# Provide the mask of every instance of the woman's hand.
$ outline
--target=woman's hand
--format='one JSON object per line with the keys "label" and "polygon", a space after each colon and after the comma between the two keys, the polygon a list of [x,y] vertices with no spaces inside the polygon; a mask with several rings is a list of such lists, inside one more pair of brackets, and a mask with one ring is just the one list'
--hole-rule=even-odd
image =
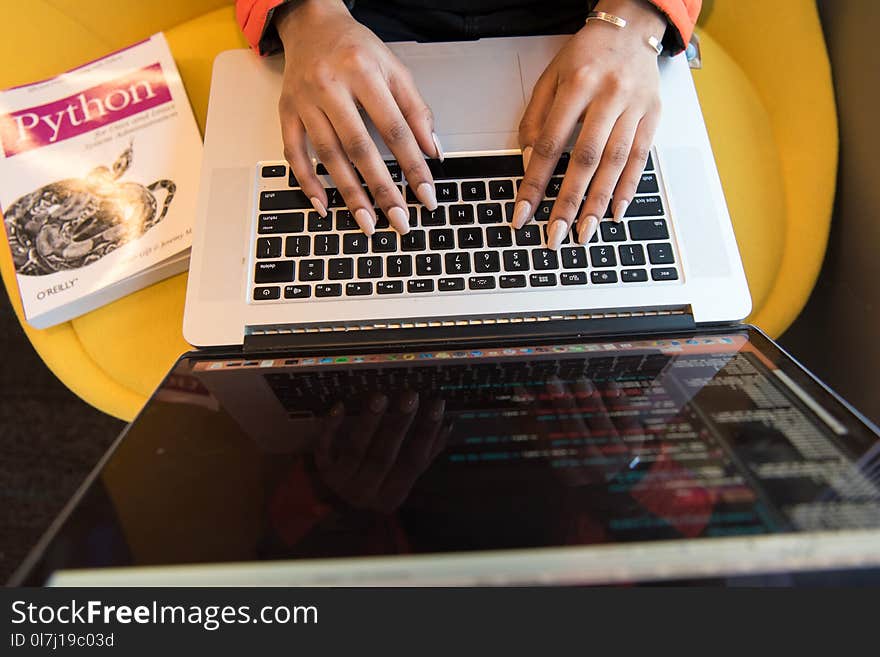
{"label": "woman's hand", "polygon": [[613,218],[619,222],[635,192],[649,152],[660,113],[659,76],[656,52],[646,43],[649,36],[662,38],[666,25],[664,17],[646,0],[601,0],[595,8],[625,18],[628,24],[624,29],[598,20],[590,21],[563,47],[538,80],[521,122],[519,135],[526,171],[518,193],[513,220],[514,228],[520,228],[532,218],[545,193],[549,179],[579,119],[583,117],[583,125],[572,150],[566,174],[551,213],[548,228],[549,248],[558,248],[577,216],[577,241],[584,245],[592,237],[613,196]]}
{"label": "woman's hand", "polygon": [[285,69],[279,108],[285,155],[304,191],[320,215],[326,215],[327,195],[314,171],[308,154],[306,134],[311,141],[317,157],[326,167],[361,229],[369,235],[375,231],[376,213],[354,167],[360,172],[379,208],[398,232],[404,234],[409,231],[408,211],[399,187],[395,184],[366,127],[358,106],[372,119],[383,139],[396,158],[408,183],[424,205],[433,210],[437,204],[432,176],[423,156],[442,157],[433,129],[433,116],[419,93],[409,71],[371,31],[353,19],[340,0],[302,0],[282,12],[275,23],[285,50]]}

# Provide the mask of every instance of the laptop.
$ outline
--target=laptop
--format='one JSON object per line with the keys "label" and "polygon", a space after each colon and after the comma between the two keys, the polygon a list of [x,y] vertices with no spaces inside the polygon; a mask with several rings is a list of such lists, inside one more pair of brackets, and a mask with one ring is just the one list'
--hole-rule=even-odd
{"label": "laptop", "polygon": [[[444,220],[412,202],[412,233],[423,232],[425,243],[367,241],[336,203],[327,224],[302,205],[296,182],[281,159],[276,107],[281,62],[242,52],[225,53],[217,59],[209,111],[200,205],[186,306],[185,335],[198,349],[183,356],[13,577],[12,583],[67,585],[236,584],[344,585],[597,584],[643,582],[797,583],[808,573],[877,573],[880,557],[880,432],[757,329],[738,323],[749,312],[749,294],[689,72],[682,57],[661,61],[665,112],[634,208],[621,224],[605,222],[583,253],[566,243],[547,266],[542,216],[523,244],[498,217],[522,172],[514,130],[531,85],[564,37],[535,37],[443,44],[390,44],[412,70],[435,111],[448,158],[432,163]],[[473,249],[461,240],[478,233],[484,244]],[[497,266],[480,264],[485,253],[498,254]],[[430,231],[452,231],[446,245]],[[503,229],[511,242],[489,244]]]}

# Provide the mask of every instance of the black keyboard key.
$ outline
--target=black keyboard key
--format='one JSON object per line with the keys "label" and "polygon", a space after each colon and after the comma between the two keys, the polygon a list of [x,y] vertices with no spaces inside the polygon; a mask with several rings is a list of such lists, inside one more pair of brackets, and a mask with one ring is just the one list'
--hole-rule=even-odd
{"label": "black keyboard key", "polygon": [[261,234],[284,233],[291,233],[302,232],[304,228],[304,213],[300,212],[261,214],[258,221],[258,232]]}
{"label": "black keyboard key", "polygon": [[258,238],[256,248],[256,258],[277,258],[281,256],[282,248],[282,237],[272,237],[270,238]]}
{"label": "black keyboard key", "polygon": [[459,200],[458,187],[456,182],[438,182],[435,186],[437,200],[441,203],[449,203],[456,202]]}
{"label": "black keyboard key", "polygon": [[288,187],[301,187],[292,169],[290,169],[288,177]]}
{"label": "black keyboard key", "polygon": [[280,298],[280,288],[276,285],[271,287],[258,287],[254,289],[253,296],[254,300],[258,301],[267,300],[275,300]]}
{"label": "black keyboard key", "polygon": [[407,281],[407,291],[410,293],[415,293],[434,292],[434,281],[431,279],[416,279]]}
{"label": "black keyboard key", "polygon": [[328,262],[328,278],[331,280],[346,280],[354,278],[354,262],[352,258],[331,258]]}
{"label": "black keyboard key", "polygon": [[311,295],[311,286],[307,285],[286,285],[284,288],[284,297],[287,299],[296,299],[309,298]]}
{"label": "black keyboard key", "polygon": [[654,169],[653,159],[651,154],[649,153],[644,170],[647,171],[653,171]]}
{"label": "black keyboard key", "polygon": [[640,266],[645,264],[645,256],[643,247],[639,244],[618,245],[618,250],[621,266]]}
{"label": "black keyboard key", "polygon": [[556,198],[559,194],[562,185],[563,179],[561,176],[555,176],[550,178],[545,193],[546,198]]}
{"label": "black keyboard key", "polygon": [[515,208],[515,202],[508,202],[504,204],[505,212],[505,218],[508,222],[512,221]]}
{"label": "black keyboard key", "polygon": [[481,180],[477,181],[463,181],[461,184],[461,192],[462,200],[469,201],[481,201],[486,199],[486,186],[484,181]]}
{"label": "black keyboard key", "polygon": [[287,167],[284,165],[267,165],[262,167],[261,171],[261,175],[263,178],[267,178],[284,177],[287,172]]}
{"label": "black keyboard key", "polygon": [[474,211],[472,205],[462,204],[458,204],[450,207],[449,210],[449,223],[453,225],[474,224]]}
{"label": "black keyboard key", "polygon": [[618,223],[607,221],[603,221],[599,224],[603,242],[611,242],[626,241],[626,236],[625,230],[623,222]]}
{"label": "black keyboard key", "polygon": [[328,200],[328,208],[342,208],[346,207],[346,203],[341,194],[337,188],[332,187],[330,188],[326,188],[326,192]]}
{"label": "black keyboard key", "polygon": [[658,244],[649,244],[647,248],[651,264],[671,264],[675,262],[671,244],[667,243],[662,243]]}
{"label": "black keyboard key", "polygon": [[521,229],[515,231],[515,241],[518,246],[537,246],[542,243],[540,227],[535,224],[531,224],[522,227]]}
{"label": "black keyboard key", "polygon": [[376,208],[374,210],[376,217],[376,222],[374,228],[378,230],[382,230],[390,228],[390,223],[388,219],[380,209]]}
{"label": "black keyboard key", "polygon": [[498,223],[503,220],[501,204],[499,203],[482,203],[477,205],[477,215],[479,223],[484,224]]}
{"label": "black keyboard key", "polygon": [[647,272],[643,269],[626,269],[621,271],[621,280],[626,283],[633,282],[646,282],[648,279]]}
{"label": "black keyboard key", "polygon": [[324,235],[319,235],[315,236],[314,247],[314,255],[335,255],[339,253],[339,236],[335,234],[328,234]]}
{"label": "black keyboard key", "polygon": [[381,295],[386,294],[396,294],[403,293],[404,286],[403,285],[403,281],[397,280],[399,281],[381,281],[376,284],[377,293]]}
{"label": "black keyboard key", "polygon": [[346,284],[345,292],[347,296],[364,296],[372,294],[373,288],[372,283],[366,282],[351,282]]}
{"label": "black keyboard key", "polygon": [[299,280],[304,282],[322,280],[324,276],[324,260],[304,260],[300,262]]}
{"label": "black keyboard key", "polygon": [[644,173],[641,177],[637,189],[637,194],[644,194],[657,193],[659,190],[656,174],[652,173]]}
{"label": "black keyboard key", "polygon": [[389,231],[388,231],[374,233],[371,238],[372,242],[372,253],[378,253],[393,252],[397,250],[397,234]]}
{"label": "black keyboard key", "polygon": [[463,278],[443,278],[438,280],[438,291],[460,291],[465,289],[465,282]]}
{"label": "black keyboard key", "polygon": [[377,278],[383,276],[383,264],[381,256],[370,256],[368,257],[362,257],[358,258],[357,269],[358,278]]}
{"label": "black keyboard key", "polygon": [[519,153],[514,155],[448,157],[442,162],[436,159],[426,160],[434,180],[449,180],[475,178],[501,178],[523,175],[522,157]]}
{"label": "black keyboard key", "polygon": [[538,206],[535,212],[535,219],[538,221],[545,221],[549,220],[551,212],[553,205],[553,201],[542,201]]}
{"label": "black keyboard key", "polygon": [[625,215],[627,217],[642,217],[663,215],[664,213],[661,200],[659,196],[647,196],[643,197],[635,197],[628,206]]}
{"label": "black keyboard key", "polygon": [[595,284],[600,284],[615,283],[618,281],[616,272],[612,270],[604,270],[600,271],[595,271],[591,272],[591,281]]}
{"label": "black keyboard key", "polygon": [[407,184],[405,192],[405,196],[406,202],[410,204],[417,205],[421,203],[417,197],[413,188],[408,185]]}
{"label": "black keyboard key", "polygon": [[560,275],[560,281],[563,286],[580,285],[585,285],[587,282],[587,275],[585,271],[578,271],[574,272],[562,272]]}
{"label": "black keyboard key", "polygon": [[489,189],[489,198],[493,200],[498,200],[515,199],[515,194],[513,184],[510,180],[493,180],[488,183]]}
{"label": "black keyboard key", "polygon": [[500,287],[505,289],[516,288],[521,288],[526,286],[526,279],[524,275],[503,275],[499,277],[499,283]]}
{"label": "black keyboard key", "polygon": [[662,219],[655,219],[651,220],[635,220],[629,222],[630,239],[638,241],[668,239],[669,237],[666,222]]}
{"label": "black keyboard key", "polygon": [[319,284],[315,286],[315,296],[323,298],[326,297],[335,297],[342,296],[342,285],[338,283],[332,284]]}
{"label": "black keyboard key", "polygon": [[540,248],[542,249],[533,249],[532,254],[533,268],[536,270],[545,270],[558,268],[558,261],[557,252],[553,250]]}
{"label": "black keyboard key", "polygon": [[509,250],[503,252],[504,265],[505,271],[523,271],[529,269],[529,263],[528,252],[524,249],[518,250]]}
{"label": "black keyboard key", "polygon": [[332,230],[332,216],[328,213],[325,217],[321,217],[317,212],[310,212],[308,216],[308,231],[313,232],[328,231]]}
{"label": "black keyboard key", "polygon": [[408,207],[409,219],[409,227],[414,228],[418,226],[418,209],[414,207]]}
{"label": "black keyboard key", "polygon": [[445,255],[446,267],[446,272],[449,274],[454,274],[458,275],[471,273],[470,256],[468,253],[457,252],[455,253],[449,253]]}
{"label": "black keyboard key", "polygon": [[259,262],[256,264],[254,281],[258,284],[269,283],[286,282],[294,280],[294,261],[286,261]]}
{"label": "black keyboard key", "polygon": [[530,285],[533,287],[544,287],[555,286],[557,283],[557,278],[555,274],[551,273],[542,273],[540,274],[536,273],[530,275]]}
{"label": "black keyboard key", "polygon": [[390,175],[393,182],[398,183],[402,182],[403,178],[402,171],[399,165],[396,161],[390,160],[392,161],[385,161],[385,164],[388,169]]}
{"label": "black keyboard key", "polygon": [[513,239],[511,226],[491,226],[486,229],[486,236],[487,246],[494,247],[507,247],[512,246],[512,241]]}
{"label": "black keyboard key", "polygon": [[367,253],[368,247],[368,242],[369,238],[363,233],[350,233],[343,236],[343,253],[348,254],[356,254]]}
{"label": "black keyboard key", "polygon": [[474,254],[474,269],[475,273],[485,273],[500,272],[500,258],[497,251],[482,251],[482,252]]}
{"label": "black keyboard key", "polygon": [[429,242],[431,250],[438,250],[451,249],[455,247],[454,239],[455,238],[453,229],[435,229],[429,231]]}
{"label": "black keyboard key", "polygon": [[564,175],[567,169],[570,159],[570,152],[563,152],[554,170],[554,175]]}
{"label": "black keyboard key", "polygon": [[611,267],[617,265],[613,247],[609,246],[594,246],[590,248],[590,257],[593,267]]}
{"label": "black keyboard key", "polygon": [[293,257],[306,256],[311,254],[311,238],[308,236],[293,236],[286,238],[285,249],[285,255],[288,257]]}
{"label": "black keyboard key", "polygon": [[[571,230],[568,230],[566,233],[562,242],[564,244],[568,244],[572,243],[572,237]],[[549,222],[543,226],[543,230],[545,238],[545,243],[549,243],[549,228],[550,224]]]}
{"label": "black keyboard key", "polygon": [[654,281],[669,281],[678,279],[678,274],[675,268],[669,267],[671,268],[655,268],[651,269],[651,276]]}
{"label": "black keyboard key", "polygon": [[577,247],[569,247],[560,249],[562,259],[563,267],[567,269],[585,269],[587,266],[587,260],[586,249],[581,246]]}
{"label": "black keyboard key", "polygon": [[483,290],[494,289],[496,286],[495,278],[491,276],[473,276],[469,278],[469,288],[472,290]]}
{"label": "black keyboard key", "polygon": [[476,227],[474,228],[458,228],[458,248],[483,248],[483,235],[482,228]]}
{"label": "black keyboard key", "polygon": [[423,251],[427,248],[425,231],[421,230],[412,230],[405,235],[401,236],[401,249],[404,251]]}
{"label": "black keyboard key", "polygon": [[265,191],[261,192],[259,208],[261,211],[288,210],[309,208],[313,207],[307,195],[299,189],[295,190]]}
{"label": "black keyboard key", "polygon": [[412,257],[408,255],[396,255],[386,257],[386,275],[393,277],[407,277],[412,275]]}
{"label": "black keyboard key", "polygon": [[420,276],[434,276],[442,273],[441,259],[440,254],[432,253],[430,254],[421,254],[416,256],[416,273]]}
{"label": "black keyboard key", "polygon": [[353,214],[348,209],[341,209],[336,211],[336,228],[338,231],[359,230],[359,226],[355,220]]}
{"label": "black keyboard key", "polygon": [[444,206],[440,206],[433,211],[429,211],[426,207],[421,207],[421,223],[423,227],[442,226],[446,225],[446,210]]}

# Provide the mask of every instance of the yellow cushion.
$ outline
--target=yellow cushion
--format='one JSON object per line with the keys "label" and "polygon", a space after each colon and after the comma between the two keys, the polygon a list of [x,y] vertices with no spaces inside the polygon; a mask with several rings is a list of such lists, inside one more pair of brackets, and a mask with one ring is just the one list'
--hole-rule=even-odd
{"label": "yellow cushion", "polygon": [[[705,68],[694,74],[754,299],[752,320],[772,335],[778,335],[797,315],[810,293],[825,249],[836,171],[836,123],[829,69],[815,8],[810,0],[761,4],[761,26],[754,22],[759,0],[716,0],[702,30]],[[0,88],[49,76],[160,30],[166,31],[200,126],[204,128],[212,60],[219,51],[244,46],[231,5],[185,20],[225,3],[221,0],[125,2],[125,11],[113,0],[28,0],[5,12],[7,35],[0,43],[0,61],[16,63],[0,67]],[[41,331],[25,326],[26,333],[43,360],[70,389],[97,408],[123,419],[132,419],[178,355],[188,348],[180,333],[186,277],[181,274],[65,324]],[[0,271],[20,319],[22,313],[6,243],[0,244]],[[38,58],[21,58],[29,43],[51,43]],[[773,25],[772,36],[763,24]]]}

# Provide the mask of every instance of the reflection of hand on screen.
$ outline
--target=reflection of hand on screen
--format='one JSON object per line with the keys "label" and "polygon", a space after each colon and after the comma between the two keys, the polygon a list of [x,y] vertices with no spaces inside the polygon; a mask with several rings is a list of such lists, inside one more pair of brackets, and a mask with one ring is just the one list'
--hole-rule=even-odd
{"label": "reflection of hand on screen", "polygon": [[353,507],[389,513],[395,510],[407,497],[415,482],[445,447],[450,428],[442,426],[446,402],[435,399],[421,404],[418,392],[404,391],[391,401],[381,393],[372,394],[362,412],[347,417],[343,403],[332,406],[315,448],[315,461],[319,474],[328,487],[342,500]]}

